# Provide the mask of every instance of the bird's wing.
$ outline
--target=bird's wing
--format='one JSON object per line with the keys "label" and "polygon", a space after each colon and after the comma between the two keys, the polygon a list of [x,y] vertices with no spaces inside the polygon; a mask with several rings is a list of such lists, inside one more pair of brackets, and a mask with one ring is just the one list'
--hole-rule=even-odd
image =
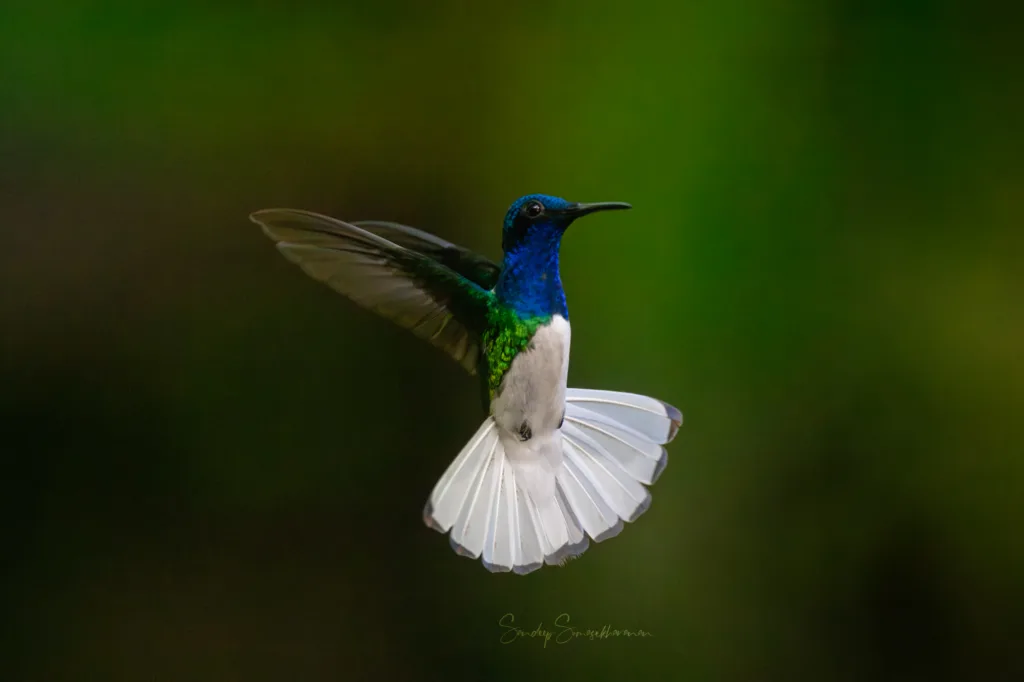
{"label": "bird's wing", "polygon": [[355,302],[412,331],[419,337],[444,350],[471,374],[476,374],[480,350],[480,340],[492,294],[431,257],[408,249],[359,227],[322,215],[296,209],[266,209],[254,213],[250,216],[276,244],[280,251],[312,277],[327,284]]}
{"label": "bird's wing", "polygon": [[500,265],[481,255],[415,228],[391,222],[375,221],[359,221],[352,224],[378,235],[396,244],[428,256],[470,280],[486,290],[492,290],[497,283],[501,270]]}

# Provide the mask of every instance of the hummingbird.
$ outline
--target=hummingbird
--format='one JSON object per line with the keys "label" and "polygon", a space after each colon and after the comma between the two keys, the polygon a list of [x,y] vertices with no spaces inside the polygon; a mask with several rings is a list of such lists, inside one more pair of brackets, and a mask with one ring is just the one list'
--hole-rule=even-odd
{"label": "hummingbird", "polygon": [[543,194],[529,194],[514,201],[503,219],[501,264],[414,227],[383,221],[346,222],[308,211],[293,209],[264,209],[250,215],[288,260],[357,304],[395,322],[446,353],[479,381],[486,419],[437,482],[422,513],[425,525],[447,535],[454,552],[478,560],[491,572],[529,573],[545,565],[563,565],[595,543],[614,536],[648,509],[652,498],[647,487],[655,482],[668,463],[665,447],[683,423],[681,411],[657,399],[632,393],[567,387],[571,338],[568,309],[559,271],[560,244],[567,229],[580,217],[599,212],[632,208],[623,202],[579,203]]}

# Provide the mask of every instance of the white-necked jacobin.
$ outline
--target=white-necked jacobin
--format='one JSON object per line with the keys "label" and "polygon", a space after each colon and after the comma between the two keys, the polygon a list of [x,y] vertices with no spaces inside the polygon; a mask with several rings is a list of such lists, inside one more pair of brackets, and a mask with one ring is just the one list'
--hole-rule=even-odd
{"label": "white-necked jacobin", "polygon": [[423,513],[427,525],[449,536],[456,553],[481,559],[488,570],[527,573],[545,564],[560,564],[586,550],[590,538],[598,542],[614,535],[648,508],[651,497],[645,485],[653,484],[668,462],[665,448],[683,421],[680,411],[658,400],[630,393],[567,388],[570,341],[569,317],[559,271],[559,249],[564,232],[579,217],[599,211],[630,208],[628,203],[578,203],[537,193],[515,200],[505,216],[502,239],[504,257],[502,265],[422,231],[390,222],[345,222],[302,210],[267,208],[251,215],[284,255],[313,277],[449,353],[466,371],[480,376],[489,416],[436,484]]}

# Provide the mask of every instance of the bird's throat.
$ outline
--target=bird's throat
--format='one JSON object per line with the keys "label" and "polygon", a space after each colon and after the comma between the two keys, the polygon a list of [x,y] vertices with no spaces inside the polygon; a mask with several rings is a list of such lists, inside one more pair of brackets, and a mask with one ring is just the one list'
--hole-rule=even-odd
{"label": "bird's throat", "polygon": [[560,278],[559,267],[559,250],[561,234],[543,240],[539,239],[527,241],[505,255],[503,270],[495,290],[498,300],[515,310],[520,316],[534,318],[546,318],[556,314],[568,319],[565,297]]}

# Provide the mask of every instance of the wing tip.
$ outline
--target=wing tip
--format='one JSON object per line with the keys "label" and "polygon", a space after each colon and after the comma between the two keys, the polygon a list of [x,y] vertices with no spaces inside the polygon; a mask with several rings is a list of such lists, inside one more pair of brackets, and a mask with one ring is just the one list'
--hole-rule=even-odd
{"label": "wing tip", "polygon": [[250,221],[266,228],[268,222],[274,215],[288,212],[297,213],[302,212],[297,209],[275,208],[263,208],[251,212],[248,217]]}
{"label": "wing tip", "polygon": [[259,226],[261,231],[269,238],[276,242],[278,241],[272,233],[268,224],[264,217],[265,215],[270,209],[262,209],[251,213],[250,213],[248,217],[251,222]]}
{"label": "wing tip", "polygon": [[302,219],[306,221],[320,221],[332,224],[342,224],[351,227],[351,224],[317,212],[300,209],[276,207],[277,208],[264,208],[251,212],[248,217],[250,221],[263,227],[265,231],[270,228],[270,223],[275,220],[296,219]]}
{"label": "wing tip", "polygon": [[283,242],[281,237],[275,234],[271,223],[276,215],[286,212],[296,212],[292,209],[267,208],[257,210],[250,213],[248,217],[251,222],[259,226],[261,230],[266,236],[277,244],[279,248]]}

